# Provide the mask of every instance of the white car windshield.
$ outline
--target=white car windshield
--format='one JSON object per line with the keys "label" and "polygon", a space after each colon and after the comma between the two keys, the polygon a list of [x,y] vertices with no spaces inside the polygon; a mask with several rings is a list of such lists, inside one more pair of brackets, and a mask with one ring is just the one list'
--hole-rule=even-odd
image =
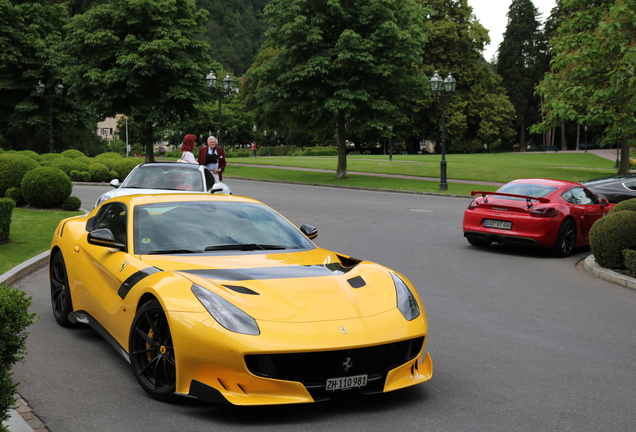
{"label": "white car windshield", "polygon": [[288,249],[303,250],[316,248],[312,242],[281,216],[267,206],[256,203],[190,201],[186,202],[159,203],[136,206],[134,213],[134,245],[135,253],[142,254],[201,253],[218,253],[218,251],[268,251]]}
{"label": "white car windshield", "polygon": [[120,187],[125,188],[159,189],[174,190],[183,190],[204,191],[202,175],[198,169],[193,169],[182,164],[175,164],[175,166],[159,166],[145,165],[134,170],[125,180]]}

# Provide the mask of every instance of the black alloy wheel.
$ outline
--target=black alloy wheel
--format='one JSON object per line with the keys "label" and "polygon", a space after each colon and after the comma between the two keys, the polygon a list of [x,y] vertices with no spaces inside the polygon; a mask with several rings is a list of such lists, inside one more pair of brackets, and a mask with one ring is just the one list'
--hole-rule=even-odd
{"label": "black alloy wheel", "polygon": [[176,367],[173,342],[166,315],[158,301],[153,300],[146,303],[140,308],[135,317],[132,325],[129,344],[130,359],[132,368],[136,378],[144,390],[155,399],[166,402],[175,400],[176,378]]}
{"label": "black alloy wheel", "polygon": [[576,239],[576,226],[573,220],[568,218],[563,221],[559,231],[559,233],[555,242],[551,249],[552,255],[559,257],[567,257],[572,253]]}
{"label": "black alloy wheel", "polygon": [[62,326],[69,327],[73,325],[68,318],[73,309],[68,278],[64,259],[61,252],[57,251],[52,258],[49,270],[52,310],[56,321]]}

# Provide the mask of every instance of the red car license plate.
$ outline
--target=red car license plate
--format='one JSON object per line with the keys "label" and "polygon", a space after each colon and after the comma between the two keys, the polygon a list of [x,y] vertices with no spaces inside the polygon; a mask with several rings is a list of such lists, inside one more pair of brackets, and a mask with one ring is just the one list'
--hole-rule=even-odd
{"label": "red car license plate", "polygon": [[512,227],[512,222],[508,221],[493,220],[489,219],[485,219],[483,223],[484,227],[485,227],[510,230]]}

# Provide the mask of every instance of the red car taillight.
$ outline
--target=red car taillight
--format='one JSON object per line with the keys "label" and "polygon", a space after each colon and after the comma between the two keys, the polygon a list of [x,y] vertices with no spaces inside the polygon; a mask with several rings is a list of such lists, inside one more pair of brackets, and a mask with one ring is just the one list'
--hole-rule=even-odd
{"label": "red car taillight", "polygon": [[473,199],[470,204],[469,204],[467,209],[470,210],[476,209],[477,205],[476,199]]}
{"label": "red car taillight", "polygon": [[559,212],[555,208],[551,207],[545,207],[541,208],[533,208],[529,210],[529,213],[533,216],[537,217],[541,217],[552,218],[557,216]]}

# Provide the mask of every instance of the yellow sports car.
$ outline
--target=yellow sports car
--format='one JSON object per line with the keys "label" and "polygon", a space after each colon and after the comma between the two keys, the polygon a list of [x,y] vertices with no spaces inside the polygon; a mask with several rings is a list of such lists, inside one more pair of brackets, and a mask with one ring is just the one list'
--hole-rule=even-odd
{"label": "yellow sports car", "polygon": [[52,307],[55,319],[62,327],[83,323],[97,330],[128,360],[141,387],[154,398],[167,402],[181,396],[240,405],[305,403],[329,399],[344,392],[366,394],[387,392],[428,381],[432,375],[432,360],[425,348],[428,327],[424,309],[415,288],[405,277],[385,267],[319,248],[310,239],[317,235],[316,227],[301,225],[300,230],[268,206],[248,198],[225,195],[166,194],[124,196],[106,201],[86,215],[63,220],[54,232],[49,265]]}

